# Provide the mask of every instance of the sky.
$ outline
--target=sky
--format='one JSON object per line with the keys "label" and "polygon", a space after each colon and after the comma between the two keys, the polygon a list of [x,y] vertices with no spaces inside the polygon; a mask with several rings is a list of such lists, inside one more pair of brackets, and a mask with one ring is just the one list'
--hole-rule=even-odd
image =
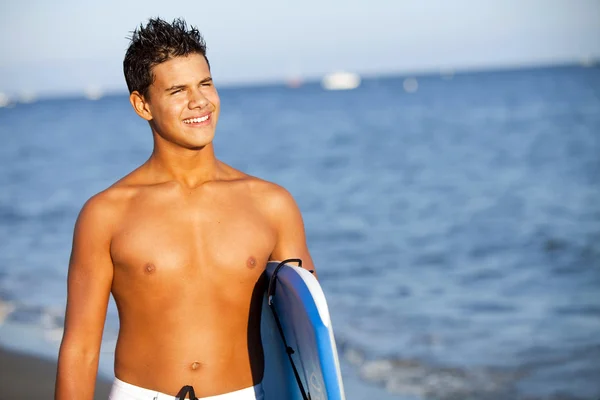
{"label": "sky", "polygon": [[252,0],[144,0],[106,0],[100,1],[66,0],[0,0],[0,93],[13,96],[76,93],[94,87],[107,91],[126,91],[122,70],[122,61],[131,31],[149,18],[158,16],[170,20],[179,16],[199,28],[208,43],[208,54],[215,82],[225,85],[283,81],[290,78],[315,79],[335,70],[346,70],[366,75],[415,74],[443,69],[469,70],[569,63],[588,58],[600,60],[600,0]]}

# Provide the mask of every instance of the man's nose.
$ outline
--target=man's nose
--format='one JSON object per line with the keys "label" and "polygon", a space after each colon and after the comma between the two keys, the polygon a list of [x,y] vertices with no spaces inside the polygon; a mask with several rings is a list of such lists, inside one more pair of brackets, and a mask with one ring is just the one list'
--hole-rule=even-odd
{"label": "man's nose", "polygon": [[190,95],[189,104],[190,105],[188,105],[190,109],[197,108],[204,108],[209,102],[208,100],[200,90],[193,90]]}

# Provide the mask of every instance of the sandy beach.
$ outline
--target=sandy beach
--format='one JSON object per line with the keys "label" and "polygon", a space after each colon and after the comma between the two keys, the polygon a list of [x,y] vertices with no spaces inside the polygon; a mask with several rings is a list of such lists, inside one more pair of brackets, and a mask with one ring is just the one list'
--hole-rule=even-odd
{"label": "sandy beach", "polygon": [[[1,348],[0,349],[0,400],[43,399],[53,399],[56,370],[56,363],[51,361],[24,354],[17,353]],[[110,383],[103,381],[98,381],[96,387],[96,394],[95,399],[99,399],[107,400],[110,388]]]}

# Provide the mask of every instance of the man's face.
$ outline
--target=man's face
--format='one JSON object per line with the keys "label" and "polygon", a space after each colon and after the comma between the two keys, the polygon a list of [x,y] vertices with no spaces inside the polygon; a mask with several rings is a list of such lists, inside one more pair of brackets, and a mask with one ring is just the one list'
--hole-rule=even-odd
{"label": "man's face", "polygon": [[150,122],[154,131],[165,140],[185,148],[194,149],[201,148],[212,142],[214,136],[220,110],[220,99],[214,86],[206,59],[201,54],[191,54],[184,57],[176,57],[153,67],[154,81],[149,88],[146,100],[151,116]]}

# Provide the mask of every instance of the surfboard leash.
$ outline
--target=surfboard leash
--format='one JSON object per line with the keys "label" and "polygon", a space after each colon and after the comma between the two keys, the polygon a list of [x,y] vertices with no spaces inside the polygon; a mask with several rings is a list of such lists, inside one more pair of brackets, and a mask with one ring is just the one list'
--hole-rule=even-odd
{"label": "surfboard leash", "polygon": [[278,264],[273,273],[269,282],[267,291],[269,308],[270,308],[274,317],[276,324],[284,345],[296,379],[299,388],[302,395],[303,400],[311,400],[310,393],[305,390],[299,374],[292,357],[295,352],[292,347],[288,345],[277,313],[274,306],[273,299],[276,288],[276,278],[279,271],[286,263],[297,263],[299,267],[302,267],[302,259],[287,259]]}

